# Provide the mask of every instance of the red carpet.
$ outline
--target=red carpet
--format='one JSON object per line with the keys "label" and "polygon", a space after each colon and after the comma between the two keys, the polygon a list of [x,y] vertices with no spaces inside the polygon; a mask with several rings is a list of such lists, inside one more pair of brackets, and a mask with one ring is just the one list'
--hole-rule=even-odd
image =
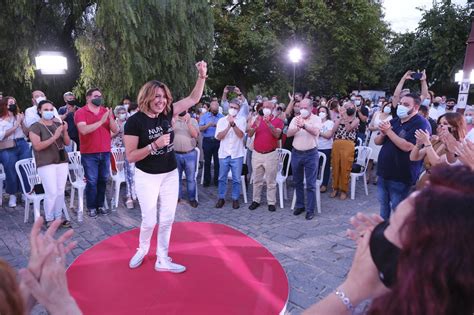
{"label": "red carpet", "polygon": [[173,260],[186,266],[187,272],[180,274],[154,271],[154,265],[156,258],[156,229],[152,241],[152,246],[141,267],[133,270],[128,267],[129,260],[135,252],[138,245],[139,230],[136,229],[113,236],[99,243],[79,256],[68,269],[67,273],[69,288],[84,314],[112,314],[116,315],[129,314],[170,314],[185,315],[189,314],[224,315],[236,314],[249,315],[270,315],[280,314],[285,308],[289,291],[287,276],[280,264],[270,252],[257,242],[239,231],[224,225],[208,223],[183,222],[174,224],[170,248],[170,255]]}

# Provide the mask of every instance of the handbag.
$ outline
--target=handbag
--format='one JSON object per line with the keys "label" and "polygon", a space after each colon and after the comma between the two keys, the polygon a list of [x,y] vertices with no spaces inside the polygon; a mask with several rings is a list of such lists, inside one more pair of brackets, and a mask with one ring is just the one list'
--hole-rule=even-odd
{"label": "handbag", "polygon": [[8,149],[12,148],[16,146],[16,143],[14,139],[6,139],[8,140],[4,140],[0,141],[0,150]]}

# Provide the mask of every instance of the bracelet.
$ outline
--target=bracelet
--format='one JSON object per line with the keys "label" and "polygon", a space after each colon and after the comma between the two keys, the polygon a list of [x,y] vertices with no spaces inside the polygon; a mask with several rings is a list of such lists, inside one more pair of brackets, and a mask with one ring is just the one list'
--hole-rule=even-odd
{"label": "bracelet", "polygon": [[235,122],[231,123],[230,125],[232,128],[236,126]]}
{"label": "bracelet", "polygon": [[197,76],[201,79],[207,79],[208,77],[208,75],[203,76],[201,75]]}
{"label": "bracelet", "polygon": [[427,145],[424,145],[424,147],[431,147],[433,145],[431,144]]}
{"label": "bracelet", "polygon": [[342,290],[338,289],[336,289],[335,293],[338,298],[340,298],[343,303],[349,311],[352,311],[354,308],[349,298]]}
{"label": "bracelet", "polygon": [[147,147],[150,153],[153,151],[153,148],[151,144],[148,144]]}

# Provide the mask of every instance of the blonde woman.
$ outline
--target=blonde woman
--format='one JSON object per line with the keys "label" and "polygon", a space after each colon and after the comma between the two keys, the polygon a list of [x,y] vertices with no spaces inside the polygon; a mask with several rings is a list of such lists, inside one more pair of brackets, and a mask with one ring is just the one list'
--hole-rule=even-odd
{"label": "blonde woman", "polygon": [[174,134],[172,126],[172,119],[182,112],[187,110],[199,102],[204,88],[207,70],[207,62],[201,61],[196,64],[199,75],[195,87],[189,96],[173,104],[173,100],[169,88],[163,83],[155,80],[147,82],[140,90],[138,96],[139,112],[129,118],[125,126],[124,140],[127,159],[130,163],[135,163],[135,184],[142,215],[138,250],[130,261],[129,268],[136,268],[141,265],[145,256],[149,251],[152,234],[157,221],[157,202],[160,206],[160,218],[157,245],[157,260],[155,266],[155,271],[166,271],[176,273],[181,273],[185,271],[185,267],[172,261],[168,254],[169,243],[178,199],[179,181],[175,154],[173,146]]}

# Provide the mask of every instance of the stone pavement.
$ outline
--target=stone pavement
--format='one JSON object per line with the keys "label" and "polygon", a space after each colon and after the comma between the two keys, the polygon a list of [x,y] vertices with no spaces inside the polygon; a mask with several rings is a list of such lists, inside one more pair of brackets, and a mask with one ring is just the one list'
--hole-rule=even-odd
{"label": "stone pavement", "polygon": [[[329,199],[329,193],[322,194],[322,213],[316,215],[312,221],[306,221],[303,214],[295,218],[290,208],[293,191],[290,184],[288,194],[290,199],[285,201],[285,210],[277,207],[277,211],[271,214],[265,204],[254,211],[247,210],[248,204],[241,203],[240,209],[236,210],[231,209],[230,188],[228,186],[228,200],[223,209],[215,209],[214,205],[217,199],[217,188],[213,186],[205,188],[198,184],[200,204],[195,210],[183,201],[178,205],[176,221],[193,221],[222,223],[237,229],[258,241],[271,251],[281,263],[287,274],[290,287],[289,301],[287,309],[288,314],[295,315],[332,292],[344,279],[350,267],[355,247],[353,242],[345,237],[346,230],[349,226],[349,219],[359,211],[367,213],[378,212],[378,203],[376,199],[376,186],[369,184],[369,196],[365,196],[362,179],[357,182],[356,200]],[[73,227],[76,233],[74,239],[78,241],[78,245],[67,258],[68,265],[80,254],[95,244],[115,234],[139,227],[140,223],[140,212],[138,206],[133,210],[127,210],[121,201],[118,209],[110,215],[93,219],[85,216],[83,223],[78,223],[73,215]],[[28,224],[23,223],[23,209],[20,205],[15,209],[9,208],[5,199],[2,207],[0,207],[0,257],[17,268],[26,267],[29,250],[28,235],[32,225],[32,213]],[[33,314],[47,314],[39,305],[34,310]],[[251,202],[251,190],[247,194]],[[121,193],[126,188],[122,186]]]}

